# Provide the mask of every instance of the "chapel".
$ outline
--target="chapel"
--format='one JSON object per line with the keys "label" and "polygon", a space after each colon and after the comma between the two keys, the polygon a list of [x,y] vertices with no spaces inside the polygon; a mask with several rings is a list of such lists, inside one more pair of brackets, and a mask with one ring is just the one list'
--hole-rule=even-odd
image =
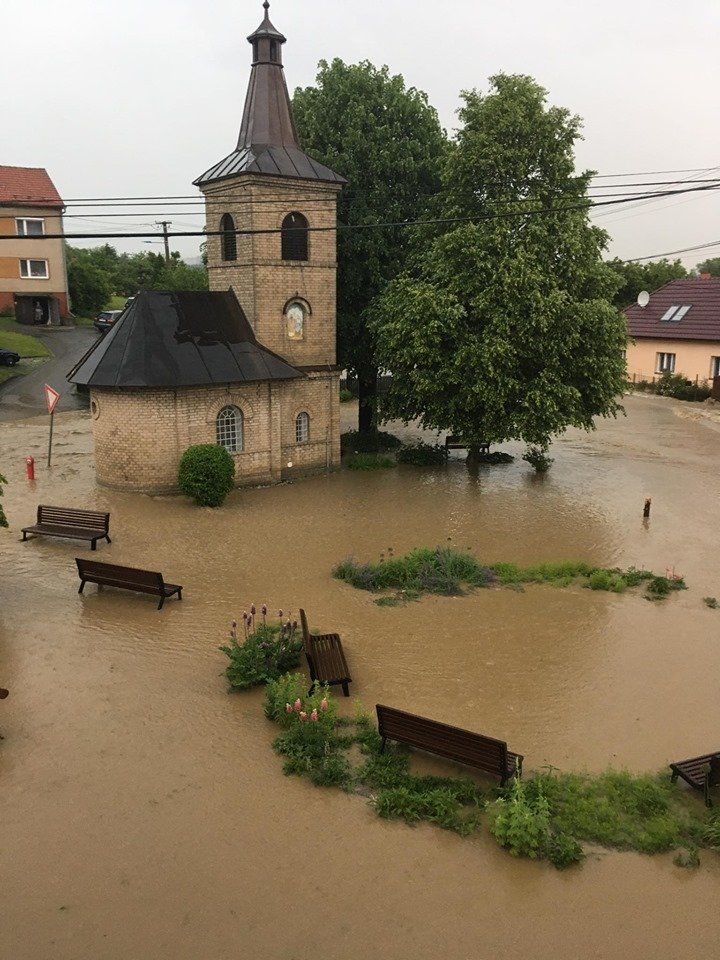
{"label": "chapel", "polygon": [[253,53],[250,79],[236,148],[194,181],[205,197],[209,292],[140,292],[109,331],[68,374],[70,382],[89,388],[98,483],[116,488],[157,494],[176,491],[179,461],[187,447],[200,443],[220,443],[234,456],[237,485],[270,483],[338,467],[340,460],[339,368],[336,363],[336,203],[345,179],[303,152],[296,130],[282,62],[282,49],[286,39],[269,20],[269,2],[265,1],[263,22],[248,38]]}

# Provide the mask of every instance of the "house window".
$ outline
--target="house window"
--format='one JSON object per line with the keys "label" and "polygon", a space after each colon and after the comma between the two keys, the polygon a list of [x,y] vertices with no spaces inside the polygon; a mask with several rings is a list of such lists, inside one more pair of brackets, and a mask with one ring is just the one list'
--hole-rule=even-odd
{"label": "house window", "polygon": [[660,322],[680,322],[690,310],[693,305],[672,305],[660,319]]}
{"label": "house window", "polygon": [[45,232],[44,225],[44,219],[38,218],[16,218],[16,227],[18,236],[43,236]]}
{"label": "house window", "polygon": [[675,369],[676,354],[672,353],[665,353],[661,352],[656,354],[656,373],[673,373]]}
{"label": "house window", "polygon": [[296,418],[295,425],[296,443],[303,443],[309,441],[309,433],[310,419],[307,412],[300,412]]}
{"label": "house window", "polygon": [[284,218],[281,229],[282,260],[308,261],[308,220],[300,213],[294,212],[289,214]]}
{"label": "house window", "polygon": [[244,448],[244,418],[241,410],[233,406],[226,406],[218,413],[216,421],[216,432],[217,444],[224,447],[231,454],[241,452]]}
{"label": "house window", "polygon": [[720,356],[711,357],[711,378],[720,377]]}
{"label": "house window", "polygon": [[234,221],[231,215],[226,213],[222,217],[220,225],[221,234],[222,256],[223,261],[237,261],[237,240]]}
{"label": "house window", "polygon": [[20,259],[20,275],[22,278],[45,279],[49,278],[48,264],[48,260]]}

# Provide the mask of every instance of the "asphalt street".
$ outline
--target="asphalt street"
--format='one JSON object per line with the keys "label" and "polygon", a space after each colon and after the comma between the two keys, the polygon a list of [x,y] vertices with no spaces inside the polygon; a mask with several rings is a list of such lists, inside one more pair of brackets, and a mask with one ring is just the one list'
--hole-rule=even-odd
{"label": "asphalt street", "polygon": [[11,379],[0,387],[0,421],[17,420],[47,412],[44,387],[46,383],[61,394],[56,411],[68,411],[87,407],[89,401],[87,395],[78,394],[66,378],[67,373],[98,339],[99,335],[93,328],[82,327],[59,329],[36,327],[27,327],[27,333],[38,338],[46,345],[53,355],[48,361],[41,363],[27,375]]}

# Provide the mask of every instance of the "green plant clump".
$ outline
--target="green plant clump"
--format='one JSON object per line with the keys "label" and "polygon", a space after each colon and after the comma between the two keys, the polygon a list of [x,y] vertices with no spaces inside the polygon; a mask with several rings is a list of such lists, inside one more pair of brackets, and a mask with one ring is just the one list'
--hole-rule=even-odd
{"label": "green plant clump", "polygon": [[521,458],[531,465],[538,474],[546,473],[550,468],[554,460],[548,454],[547,447],[539,446],[529,446]]}
{"label": "green plant clump", "polygon": [[[704,597],[703,601],[706,605],[708,607],[712,609],[718,609],[718,600],[714,597]],[[1,526],[1,519],[0,524]]]}
{"label": "green plant clump", "polygon": [[350,390],[345,388],[340,388],[339,395],[340,403],[346,403],[352,401],[354,398],[353,394]]}
{"label": "green plant clump", "polygon": [[387,469],[396,466],[393,460],[380,454],[372,453],[357,453],[347,457],[345,464],[349,469],[359,471],[370,471]]}
{"label": "green plant clump", "polygon": [[341,450],[343,454],[350,453],[382,453],[396,450],[402,446],[402,441],[394,435],[384,431],[375,430],[367,432],[349,431],[341,435]]}
{"label": "green plant clump", "polygon": [[189,447],[181,458],[178,474],[178,486],[183,493],[193,498],[199,506],[217,507],[221,506],[227,495],[233,488],[235,469],[233,458],[224,447],[213,444],[200,444]]}
{"label": "green plant clump", "polygon": [[422,466],[429,465],[441,465],[447,462],[448,458],[448,453],[447,449],[444,445],[436,444],[429,444],[421,441],[414,444],[405,445],[398,450],[397,455],[397,461],[400,463]]}
{"label": "green plant clump", "polygon": [[[9,524],[0,499],[0,524],[0,528],[7,528]],[[0,498],[2,497],[3,493],[3,485],[8,483],[4,476],[0,475]]]}
{"label": "green plant clump", "polygon": [[468,553],[448,547],[416,549],[401,557],[392,556],[377,563],[360,563],[351,558],[338,563],[332,571],[335,578],[367,591],[397,590],[398,594],[380,605],[391,606],[408,599],[416,599],[422,593],[460,595],[466,587],[474,588],[494,585],[516,586],[527,583],[549,583],[559,587],[578,583],[591,589],[619,593],[645,582],[648,599],[662,599],[675,590],[686,589],[683,578],[657,576],[649,571],[641,571],[632,567],[626,570],[594,567],[583,561],[548,562],[525,567],[509,562],[484,565]]}
{"label": "green plant clump", "polygon": [[256,623],[254,605],[250,614],[243,614],[243,639],[238,638],[237,622],[233,621],[230,633],[230,643],[219,648],[231,660],[225,672],[231,688],[246,689],[275,680],[299,664],[303,643],[297,632],[297,623],[289,620],[275,624],[266,623],[266,606],[262,608],[262,622]]}

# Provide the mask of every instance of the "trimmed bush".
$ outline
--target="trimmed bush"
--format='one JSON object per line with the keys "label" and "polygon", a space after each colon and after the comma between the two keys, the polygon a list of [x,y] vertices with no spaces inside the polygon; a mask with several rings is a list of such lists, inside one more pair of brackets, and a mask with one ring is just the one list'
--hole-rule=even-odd
{"label": "trimmed bush", "polygon": [[442,465],[448,460],[448,452],[445,446],[437,444],[428,444],[421,441],[414,444],[401,447],[397,453],[397,460],[399,463],[415,465]]}
{"label": "trimmed bush", "polygon": [[369,432],[349,431],[341,435],[341,450],[343,454],[350,453],[368,453],[385,452],[395,450],[402,446],[401,440],[395,436],[385,431],[374,430]]}
{"label": "trimmed bush", "polygon": [[383,455],[371,453],[356,453],[348,457],[346,461],[346,465],[350,470],[367,471],[380,470],[390,468],[396,466],[393,460]]}
{"label": "trimmed bush", "polygon": [[231,455],[224,447],[213,444],[201,444],[192,446],[185,451],[180,462],[178,474],[178,484],[182,492],[193,499],[199,506],[220,507],[227,495],[233,488],[233,481],[235,473],[235,466]]}

